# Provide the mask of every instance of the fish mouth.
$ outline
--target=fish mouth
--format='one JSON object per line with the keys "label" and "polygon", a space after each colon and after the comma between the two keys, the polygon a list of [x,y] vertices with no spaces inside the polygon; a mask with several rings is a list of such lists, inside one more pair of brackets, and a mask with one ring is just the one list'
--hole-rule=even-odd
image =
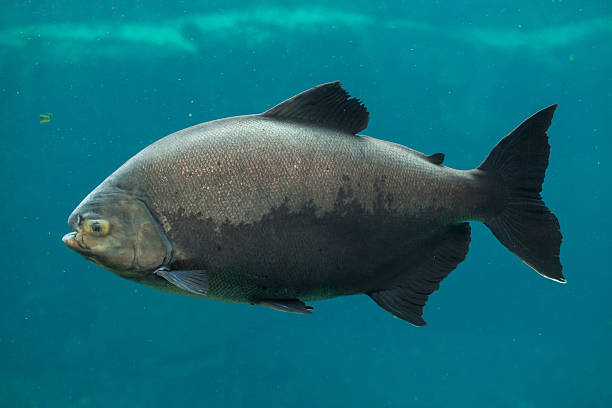
{"label": "fish mouth", "polygon": [[79,237],[79,235],[75,230],[63,236],[62,240],[66,246],[80,253],[89,252],[90,250]]}

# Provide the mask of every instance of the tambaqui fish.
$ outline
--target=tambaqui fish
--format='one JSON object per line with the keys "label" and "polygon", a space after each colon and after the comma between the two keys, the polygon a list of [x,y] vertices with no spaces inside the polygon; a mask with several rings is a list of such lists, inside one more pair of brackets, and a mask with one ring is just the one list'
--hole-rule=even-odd
{"label": "tambaqui fish", "polygon": [[557,219],[544,204],[540,194],[550,154],[547,133],[556,105],[540,110],[500,141],[485,160],[475,170],[456,170],[443,165],[444,154],[427,155],[397,144],[358,134],[366,128],[370,116],[361,101],[350,97],[336,81],[304,92],[260,114],[232,117],[199,124],[164,137],[132,157],[86,197],[70,216],[67,224],[75,231],[64,236],[63,242],[89,260],[125,278],[173,293],[269,307],[295,313],[311,313],[312,308],[303,302],[365,293],[385,310],[415,325],[425,325],[421,312],[429,295],[438,289],[440,282],[465,258],[470,240],[470,221],[483,221],[503,244],[541,275],[564,283],[559,256],[562,237]]}

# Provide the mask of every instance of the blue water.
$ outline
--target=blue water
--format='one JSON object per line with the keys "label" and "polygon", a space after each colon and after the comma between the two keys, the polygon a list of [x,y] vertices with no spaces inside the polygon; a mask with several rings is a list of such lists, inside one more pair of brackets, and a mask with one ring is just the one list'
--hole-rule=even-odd
{"label": "blue water", "polygon": [[[609,1],[573,1],[365,2],[307,2],[300,6],[279,2],[93,2],[52,0],[3,4],[0,14],[0,154],[3,181],[1,211],[3,265],[0,280],[0,407],[158,407],[181,406],[232,407],[285,406],[420,407],[612,407],[611,219],[612,5]],[[406,145],[426,153],[445,152],[447,166],[466,169],[477,166],[497,141],[533,112],[554,103],[560,104],[549,132],[552,149],[543,196],[560,221],[564,237],[561,254],[567,285],[541,278],[503,247],[482,224],[473,223],[471,250],[466,260],[446,279],[424,309],[428,326],[419,329],[391,316],[363,295],[317,302],[313,316],[288,315],[267,309],[170,295],[121,279],[85,260],[61,244],[68,214],[99,182],[140,149],[169,133],[206,120],[262,111],[303,90],[336,79],[367,105],[372,117],[366,134]],[[53,113],[50,123],[39,124],[39,113]]]}

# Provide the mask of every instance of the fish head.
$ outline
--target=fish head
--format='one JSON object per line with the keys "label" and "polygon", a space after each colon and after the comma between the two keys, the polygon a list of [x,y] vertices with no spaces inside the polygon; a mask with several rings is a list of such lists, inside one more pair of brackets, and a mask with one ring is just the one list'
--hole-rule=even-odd
{"label": "fish head", "polygon": [[137,279],[145,276],[166,263],[171,257],[171,247],[163,231],[143,200],[124,192],[110,191],[99,187],[87,196],[68,218],[68,225],[74,231],[62,237],[63,243],[90,261],[129,279]]}

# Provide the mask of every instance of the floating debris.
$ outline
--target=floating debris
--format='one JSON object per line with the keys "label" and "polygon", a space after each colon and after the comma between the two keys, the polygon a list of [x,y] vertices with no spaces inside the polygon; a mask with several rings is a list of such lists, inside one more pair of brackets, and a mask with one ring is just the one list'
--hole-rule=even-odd
{"label": "floating debris", "polygon": [[45,114],[41,114],[39,115],[40,119],[40,123],[49,123],[52,117],[52,113],[49,113]]}

